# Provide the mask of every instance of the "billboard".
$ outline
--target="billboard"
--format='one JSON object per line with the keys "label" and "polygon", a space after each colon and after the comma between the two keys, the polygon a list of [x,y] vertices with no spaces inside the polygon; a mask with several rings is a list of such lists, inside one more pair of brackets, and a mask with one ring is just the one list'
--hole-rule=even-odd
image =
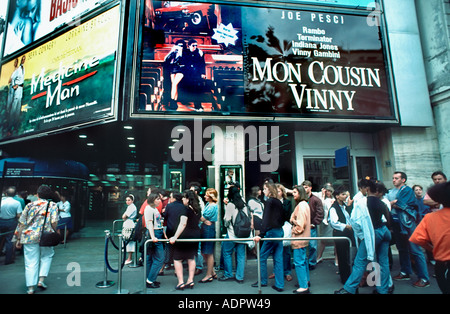
{"label": "billboard", "polygon": [[6,16],[8,4],[8,2],[4,1],[0,3],[0,62],[2,58],[1,50],[3,46],[4,35],[6,30]]}
{"label": "billboard", "polygon": [[0,140],[7,140],[49,131],[73,125],[87,123],[115,116],[115,91],[118,47],[120,30],[120,6],[115,6],[54,39],[2,65],[0,80]]}
{"label": "billboard", "polygon": [[[23,0],[10,0],[7,25],[6,42],[4,52],[4,56],[10,55],[18,50],[31,44],[37,40],[44,37],[65,24],[78,24],[80,15],[100,6],[101,1],[95,0],[35,0],[31,1]],[[2,2],[9,2],[4,0]]]}
{"label": "billboard", "polygon": [[143,39],[139,94],[139,101],[133,113],[154,114],[158,113],[218,116],[241,116],[264,117],[346,119],[395,121],[396,117],[382,36],[382,30],[378,22],[374,22],[372,10],[359,13],[332,13],[306,10],[227,5],[223,4],[146,0],[142,35]]}

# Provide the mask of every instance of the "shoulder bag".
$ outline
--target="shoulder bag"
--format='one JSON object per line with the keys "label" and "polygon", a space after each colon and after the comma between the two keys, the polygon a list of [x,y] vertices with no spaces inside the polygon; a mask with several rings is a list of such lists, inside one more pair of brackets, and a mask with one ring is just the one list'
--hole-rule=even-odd
{"label": "shoulder bag", "polygon": [[57,246],[61,241],[61,237],[58,233],[54,231],[52,232],[44,231],[47,217],[48,210],[50,202],[48,200],[45,216],[40,240],[39,245],[42,247],[50,247]]}

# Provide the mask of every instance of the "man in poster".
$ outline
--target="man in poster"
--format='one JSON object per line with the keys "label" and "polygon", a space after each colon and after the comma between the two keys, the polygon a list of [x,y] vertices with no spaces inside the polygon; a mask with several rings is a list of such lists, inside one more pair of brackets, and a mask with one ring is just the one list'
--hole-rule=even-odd
{"label": "man in poster", "polygon": [[17,128],[19,123],[23,93],[24,76],[25,72],[24,69],[24,65],[26,58],[24,54],[21,59],[20,67],[17,67],[18,60],[17,58],[14,64],[16,69],[13,72],[10,79],[11,84],[10,91],[8,95],[7,109],[9,116],[9,132],[12,132],[12,127]]}
{"label": "man in poster", "polygon": [[[185,65],[184,70],[186,79],[184,81],[184,86],[187,91],[203,92],[205,84],[206,74],[206,68],[205,58],[204,54],[202,50],[198,49],[198,42],[194,39],[190,39],[188,42],[188,50],[183,58],[183,62]],[[197,111],[203,111],[203,108],[195,95],[189,95],[193,98],[194,108]]]}

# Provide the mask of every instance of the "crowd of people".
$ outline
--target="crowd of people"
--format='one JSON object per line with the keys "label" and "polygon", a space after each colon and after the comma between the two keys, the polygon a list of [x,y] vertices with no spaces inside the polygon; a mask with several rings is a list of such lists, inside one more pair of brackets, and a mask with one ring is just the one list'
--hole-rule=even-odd
{"label": "crowd of people", "polygon": [[[224,204],[223,225],[226,231],[226,238],[234,241],[220,241],[220,256],[216,256],[215,250],[219,220],[218,192],[213,188],[207,188],[204,196],[200,196],[202,189],[198,183],[193,183],[182,193],[178,191],[168,191],[153,187],[148,189],[146,199],[138,211],[133,194],[126,197],[127,208],[122,217],[126,221],[133,221],[141,215],[144,234],[141,244],[148,239],[152,241],[146,257],[141,246],[140,262],[147,261],[146,275],[148,288],[160,288],[158,277],[166,270],[173,268],[177,279],[176,290],[193,289],[196,284],[206,284],[216,280],[222,281],[233,280],[240,284],[244,283],[246,251],[261,241],[260,256],[261,282],[254,282],[251,287],[268,286],[268,279],[274,278],[273,289],[280,292],[284,290],[284,282],[292,280],[292,264],[298,283],[295,294],[310,294],[310,273],[323,259],[323,254],[325,246],[334,246],[335,261],[343,287],[334,294],[355,294],[362,285],[375,286],[374,293],[386,294],[393,293],[395,280],[410,280],[414,271],[417,277],[412,286],[419,288],[429,287],[430,283],[427,261],[435,265],[435,276],[440,289],[445,294],[450,293],[448,273],[450,261],[450,184],[443,172],[434,172],[432,178],[435,183],[424,196],[422,187],[413,189],[406,184],[407,176],[404,172],[395,172],[392,178],[393,188],[388,191],[383,183],[369,178],[360,179],[357,193],[352,198],[347,187],[327,183],[320,192],[312,192],[312,182],[306,181],[289,189],[269,179],[265,181],[262,187],[251,187],[249,196],[245,199],[238,183],[231,185],[223,199]],[[39,247],[39,237],[43,228],[48,231],[57,229],[58,220],[70,211],[70,207],[63,198],[61,204],[51,200],[55,195],[48,186],[41,186],[38,190],[36,199],[23,208],[14,198],[15,191],[10,187],[2,201],[0,220],[3,233],[10,218],[16,221],[15,234],[16,247],[24,249],[26,281],[29,293],[34,293],[35,287],[46,289],[45,281],[54,252],[52,247]],[[399,254],[400,272],[394,276],[390,276],[393,262],[391,248],[395,244]],[[235,228],[246,220],[241,217],[248,217],[251,232],[247,237],[240,236],[245,227]],[[11,239],[6,238],[7,262],[11,256]],[[268,257],[273,254],[273,274],[268,274]],[[205,275],[195,283],[194,277],[206,265]],[[344,237],[348,239],[326,240],[314,240],[315,237]],[[127,263],[131,260],[135,245],[129,245]],[[214,239],[210,241],[180,241],[180,239]],[[44,227],[44,210],[48,211],[47,219]],[[187,275],[182,264],[187,261]],[[223,270],[222,276],[218,277],[218,270]],[[233,254],[235,254],[235,267],[233,267]]]}
{"label": "crowd of people", "polygon": [[[393,293],[395,280],[410,280],[414,270],[418,277],[412,285],[421,289],[430,285],[427,261],[440,267],[440,271],[436,271],[436,276],[448,267],[448,253],[441,254],[442,250],[448,249],[449,241],[441,241],[436,260],[436,243],[432,246],[422,238],[418,241],[414,231],[423,219],[436,212],[448,213],[440,210],[448,205],[438,197],[432,198],[429,194],[423,195],[423,188],[411,188],[406,185],[407,175],[402,172],[394,172],[392,181],[394,188],[388,191],[383,183],[366,177],[358,183],[358,192],[352,198],[346,186],[333,187],[331,183],[326,184],[320,192],[312,192],[312,182],[306,180],[290,189],[270,180],[265,181],[262,190],[259,186],[252,187],[246,201],[243,197],[239,185],[229,187],[228,194],[224,196],[224,206],[223,226],[226,231],[225,237],[237,241],[225,241],[220,244],[220,257],[215,255],[214,242],[177,242],[178,239],[215,239],[218,220],[218,191],[208,188],[203,199],[199,196],[201,188],[196,182],[183,193],[152,190],[140,211],[148,213],[145,218],[146,224],[157,223],[150,229],[150,237],[154,243],[149,255],[147,288],[159,288],[157,276],[173,265],[178,279],[177,290],[192,289],[195,285],[194,276],[199,273],[204,261],[207,267],[206,275],[197,283],[208,283],[214,280],[244,282],[246,252],[249,241],[255,243],[262,240],[260,252],[261,282],[252,283],[252,287],[267,286],[270,278],[275,278],[272,288],[277,291],[283,291],[285,281],[292,281],[292,265],[298,281],[298,288],[292,292],[300,295],[310,293],[310,273],[323,259],[323,253],[326,246],[334,246],[335,263],[343,286],[336,294],[357,293],[360,286],[373,284],[375,293]],[[241,211],[251,219],[252,234],[244,241],[236,235],[235,222]],[[400,273],[392,277],[390,273],[393,262],[391,248],[395,244],[399,253]],[[446,183],[446,176],[441,172],[435,172],[432,177],[435,184]],[[345,237],[350,239],[351,247],[348,240],[311,240],[316,237]],[[375,263],[371,269],[376,273],[376,283],[368,282],[374,278],[368,276],[368,263]],[[273,254],[273,274],[268,274],[267,260]],[[187,280],[183,274],[182,261],[187,261],[188,267]],[[170,246],[157,242],[164,237],[169,239]],[[292,238],[287,241],[267,240],[263,238]],[[219,278],[215,272],[223,268],[223,275]],[[151,230],[159,230],[159,236],[155,236]],[[442,225],[442,234],[449,231]],[[235,254],[235,267],[233,267],[233,254]],[[144,211],[144,206],[153,210]],[[445,278],[437,280],[445,283]]]}

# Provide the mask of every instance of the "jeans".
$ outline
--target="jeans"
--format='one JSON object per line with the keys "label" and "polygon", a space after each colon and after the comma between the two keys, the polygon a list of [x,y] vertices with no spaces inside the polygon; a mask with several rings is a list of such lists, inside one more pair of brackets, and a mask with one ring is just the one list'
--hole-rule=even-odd
{"label": "jeans", "polygon": [[54,247],[40,247],[38,243],[34,244],[25,244],[23,245],[25,268],[25,273],[26,283],[27,287],[32,287],[37,285],[39,277],[47,277],[49,272],[54,254]]}
{"label": "jeans", "polygon": [[308,259],[306,253],[306,247],[304,248],[294,249],[293,251],[294,263],[296,273],[300,289],[301,288],[308,288],[308,283],[310,280],[309,270]]}
{"label": "jeans", "polygon": [[[147,270],[146,268],[147,275],[147,279],[149,282],[153,282],[156,280],[159,273],[164,263],[165,257],[165,252],[164,247],[162,242],[156,242],[151,245],[149,250],[147,253]],[[159,239],[164,239],[163,229],[160,230],[154,230],[155,237]]]}
{"label": "jeans", "polygon": [[232,258],[233,250],[236,249],[236,274],[235,276],[237,280],[243,280],[244,278],[246,246],[246,244],[237,242],[227,241],[222,242],[222,251],[224,267],[224,277],[231,278],[233,277],[233,263]]}
{"label": "jeans", "polygon": [[[387,294],[392,282],[390,274],[388,253],[391,237],[390,232],[386,226],[382,226],[382,227],[375,229],[375,251],[380,271],[381,272],[373,272],[369,275],[371,279],[375,279],[374,283],[375,283],[377,291],[381,294]],[[350,276],[344,284],[344,289],[352,294],[356,293],[356,291],[369,263],[367,256],[367,251],[364,238],[359,245]],[[375,277],[371,276],[375,273]]]}
{"label": "jeans", "polygon": [[344,285],[344,289],[350,293],[355,294],[362,277],[363,277],[365,270],[366,272],[366,267],[369,262],[367,258],[367,251],[364,238],[360,243],[353,264],[352,272],[347,280]]}
{"label": "jeans", "polygon": [[399,253],[399,257],[401,269],[401,272],[405,274],[410,274],[413,272],[412,269],[410,255],[410,253],[415,260],[415,267],[417,272],[417,276],[421,279],[429,281],[429,276],[426,261],[425,255],[422,250],[421,247],[409,241],[409,239],[416,227],[416,225],[414,221],[412,228],[404,228],[407,233],[406,235],[401,233],[400,222],[393,222],[393,228],[396,245]]}
{"label": "jeans", "polygon": [[377,258],[377,261],[380,267],[380,285],[376,287],[378,292],[381,294],[387,294],[389,289],[392,284],[390,273],[389,262],[389,257],[388,255],[391,238],[391,234],[389,230],[386,226],[382,226],[382,227],[375,229],[375,250]]}
{"label": "jeans", "polygon": [[[313,267],[317,265],[317,251],[318,241],[316,240],[310,240],[309,243],[309,266],[311,266]],[[317,237],[317,227],[315,228],[311,228],[311,237]]]}
{"label": "jeans", "polygon": [[[263,241],[263,243],[260,252],[261,279],[261,285],[267,285],[268,280],[267,265],[267,259],[273,251],[273,259],[275,279],[275,285],[277,288],[284,289],[283,260],[283,246],[282,241]],[[272,229],[266,232],[266,238],[283,238],[284,233],[282,228],[278,228]]]}

